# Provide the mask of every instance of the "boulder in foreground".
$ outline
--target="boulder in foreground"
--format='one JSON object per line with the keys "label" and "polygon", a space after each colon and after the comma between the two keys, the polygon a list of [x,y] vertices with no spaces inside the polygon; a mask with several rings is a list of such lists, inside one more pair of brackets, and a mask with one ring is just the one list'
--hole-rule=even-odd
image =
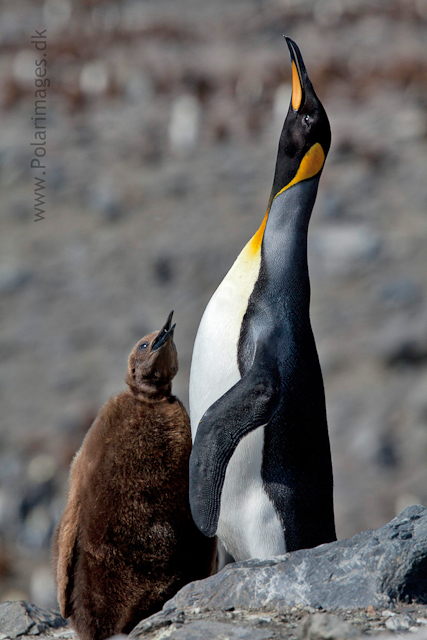
{"label": "boulder in foreground", "polygon": [[176,596],[165,604],[161,612],[140,623],[131,635],[141,626],[153,620],[169,617],[173,612],[190,610],[205,611],[225,610],[233,608],[237,610],[283,612],[294,606],[311,607],[315,609],[348,609],[368,607],[387,607],[394,601],[427,603],[427,507],[416,505],[407,508],[389,523],[377,530],[367,530],[349,539],[322,545],[313,549],[301,550],[265,560],[250,560],[229,565],[216,575],[201,581],[190,583],[178,592]]}
{"label": "boulder in foreground", "polygon": [[4,602],[0,604],[0,639],[7,638],[16,638],[20,636],[43,636],[44,634],[51,635],[56,631],[60,629],[64,629],[68,626],[68,622],[61,617],[59,613],[48,609],[43,609],[35,605],[25,601],[15,601],[13,602]]}

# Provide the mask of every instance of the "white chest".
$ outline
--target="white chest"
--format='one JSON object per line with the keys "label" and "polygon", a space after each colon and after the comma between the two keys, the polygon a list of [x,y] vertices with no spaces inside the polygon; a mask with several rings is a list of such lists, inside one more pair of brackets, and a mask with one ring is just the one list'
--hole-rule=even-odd
{"label": "white chest", "polygon": [[249,242],[242,251],[226,276],[212,297],[203,315],[195,341],[191,366],[189,395],[190,403],[190,416],[193,442],[201,418],[207,409],[240,379],[238,364],[238,343],[243,319],[248,303],[259,273],[261,258],[260,252],[254,253]]}
{"label": "white chest", "polygon": [[229,286],[224,281],[209,302],[201,321],[194,346],[190,377],[190,416],[193,442],[195,437],[198,425],[205,411],[240,379],[240,375],[238,367],[237,348],[240,332],[240,323],[229,313],[230,299],[228,295]]}
{"label": "white chest", "polygon": [[263,487],[261,475],[262,455],[264,436],[264,426],[260,426],[243,438],[237,447],[227,467],[221,500],[221,507],[218,525],[217,534],[230,554],[238,561],[256,557],[262,559],[285,553],[286,551],[283,529],[273,505]]}

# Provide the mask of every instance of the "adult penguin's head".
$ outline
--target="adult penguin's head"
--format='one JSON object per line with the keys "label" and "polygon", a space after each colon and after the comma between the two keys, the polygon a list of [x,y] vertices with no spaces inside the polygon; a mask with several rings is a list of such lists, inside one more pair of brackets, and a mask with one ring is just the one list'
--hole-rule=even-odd
{"label": "adult penguin's head", "polygon": [[290,51],[292,71],[292,96],[280,139],[275,175],[269,204],[284,189],[297,182],[321,173],[331,142],[331,133],[328,118],[324,109],[314,90],[307,73],[305,65],[299,49],[295,42],[286,36],[286,41]]}

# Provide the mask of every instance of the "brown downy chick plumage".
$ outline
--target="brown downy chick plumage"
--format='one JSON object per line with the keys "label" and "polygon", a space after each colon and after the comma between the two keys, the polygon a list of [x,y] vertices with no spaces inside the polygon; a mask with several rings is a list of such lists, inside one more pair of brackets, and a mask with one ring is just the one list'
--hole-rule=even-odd
{"label": "brown downy chick plumage", "polygon": [[54,569],[59,604],[63,617],[70,617],[81,640],[102,640],[115,634],[128,632],[142,619],[155,612],[186,583],[206,577],[213,572],[216,542],[203,536],[195,526],[190,514],[188,492],[188,463],[191,447],[191,435],[188,414],[179,400],[171,394],[171,382],[179,367],[171,323],[172,313],[159,333],[151,333],[138,342],[130,355],[126,380],[129,388],[106,403],[97,416],[71,466],[68,500],[61,520],[55,532],[53,544]]}

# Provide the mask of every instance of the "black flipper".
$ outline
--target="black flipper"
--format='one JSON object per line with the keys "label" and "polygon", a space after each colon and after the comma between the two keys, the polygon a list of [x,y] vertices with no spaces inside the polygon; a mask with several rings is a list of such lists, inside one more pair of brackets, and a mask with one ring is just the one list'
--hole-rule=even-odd
{"label": "black flipper", "polygon": [[275,411],[280,395],[280,376],[271,371],[272,364],[269,360],[267,376],[265,368],[258,363],[250,369],[237,383],[207,410],[200,421],[190,459],[190,503],[193,519],[201,532],[210,537],[215,536],[219,516],[221,495],[227,466],[238,444],[243,437],[258,427],[267,423]]}

